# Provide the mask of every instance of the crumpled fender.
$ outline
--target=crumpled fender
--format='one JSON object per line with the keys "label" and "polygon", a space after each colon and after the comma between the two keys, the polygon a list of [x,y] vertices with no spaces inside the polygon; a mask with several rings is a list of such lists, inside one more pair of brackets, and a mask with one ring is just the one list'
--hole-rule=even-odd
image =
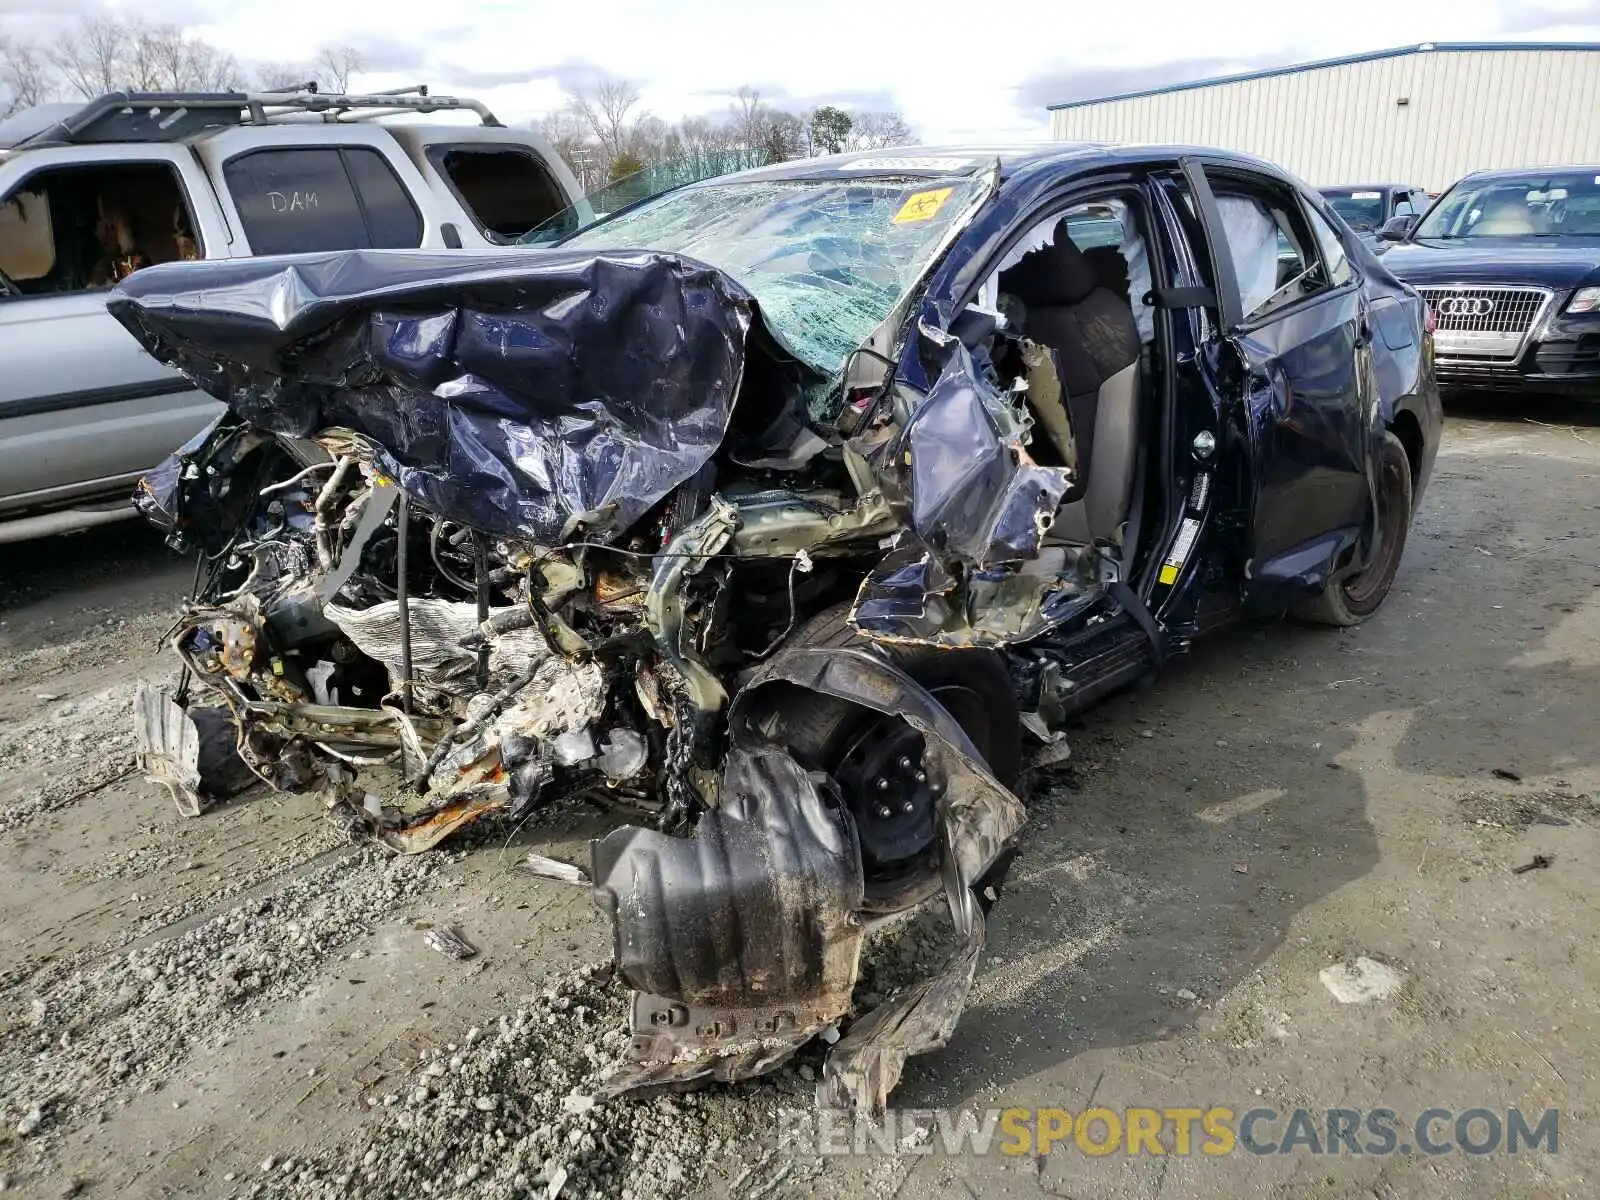
{"label": "crumpled fender", "polygon": [[1026,818],[1022,802],[994,777],[959,723],[929,692],[889,660],[869,650],[843,647],[806,647],[789,650],[760,667],[741,688],[730,709],[729,728],[735,740],[758,732],[769,740],[782,743],[781,730],[769,726],[756,731],[751,722],[760,710],[755,701],[762,688],[782,681],[904,719],[927,738],[926,760],[929,770],[939,772],[945,785],[942,818],[950,832],[950,843],[965,881],[979,880],[994,863]]}

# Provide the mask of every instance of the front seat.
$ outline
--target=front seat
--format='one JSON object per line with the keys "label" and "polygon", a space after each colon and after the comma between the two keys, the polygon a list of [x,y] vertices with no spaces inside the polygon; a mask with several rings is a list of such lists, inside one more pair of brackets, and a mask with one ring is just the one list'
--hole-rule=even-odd
{"label": "front seat", "polygon": [[1530,236],[1546,232],[1524,201],[1514,198],[1495,201],[1485,208],[1479,219],[1470,230],[1471,234],[1487,236]]}
{"label": "front seat", "polygon": [[1100,284],[1093,267],[1068,234],[1065,220],[1057,224],[1050,244],[1030,252],[1000,276],[1000,290],[1018,298],[1025,309],[1024,335],[1055,351],[1076,449],[1078,477],[1046,539],[1055,543],[1086,544],[1098,540],[1120,543],[1121,527],[1126,521],[1138,450],[1141,345],[1137,323],[1128,302]]}

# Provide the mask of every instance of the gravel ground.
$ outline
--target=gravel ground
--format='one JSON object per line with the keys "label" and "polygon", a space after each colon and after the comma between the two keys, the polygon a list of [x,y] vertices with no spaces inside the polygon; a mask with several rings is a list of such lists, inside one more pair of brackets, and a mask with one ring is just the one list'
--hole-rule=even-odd
{"label": "gravel ground", "polygon": [[[1455,416],[1391,603],[1360,631],[1240,630],[1201,647],[1153,689],[1118,698],[1080,722],[1071,763],[1036,781],[1028,842],[990,927],[990,948],[954,1043],[910,1065],[895,1101],[903,1107],[1194,1103],[1562,1108],[1561,1154],[1545,1158],[1093,1160],[1067,1151],[1021,1161],[937,1155],[825,1161],[775,1145],[780,1109],[809,1107],[818,1055],[751,1084],[593,1104],[595,1082],[623,1045],[624,994],[608,977],[609,931],[584,890],[518,869],[528,850],[581,863],[597,819],[563,811],[516,829],[488,826],[416,860],[351,846],[308,800],[252,793],[192,821],[133,775],[127,708],[136,682],[168,674],[156,644],[190,571],[135,525],[0,552],[0,935],[11,949],[0,962],[0,1181],[18,1195],[725,1197],[1206,1196],[1584,1196],[1600,1161],[1592,1126],[1600,1052],[1593,904],[1600,819],[1599,600],[1600,429],[1582,411],[1542,407],[1536,424],[1490,409]],[[945,943],[941,921],[927,916],[876,937],[858,994],[870,999],[917,975]],[[1360,957],[1394,976],[1392,995],[1340,1006],[1321,979]],[[428,926],[451,926],[480,951],[459,963],[427,947]],[[1549,869],[1511,875],[1536,852],[1554,859]]]}

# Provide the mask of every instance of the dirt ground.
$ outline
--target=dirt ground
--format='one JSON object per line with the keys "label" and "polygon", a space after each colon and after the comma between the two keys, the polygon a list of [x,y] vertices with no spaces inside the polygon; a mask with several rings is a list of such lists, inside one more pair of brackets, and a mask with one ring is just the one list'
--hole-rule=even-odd
{"label": "dirt ground", "polygon": [[[533,876],[519,865],[529,849],[583,863],[593,819],[565,812],[518,829],[488,828],[409,861],[351,846],[309,801],[257,793],[193,820],[133,774],[128,708],[134,681],[169,673],[157,643],[191,572],[135,524],[0,551],[0,1074],[0,1184],[22,1195],[575,1196],[902,1197],[1588,1197],[1600,1172],[1595,891],[1600,863],[1600,411],[1504,405],[1456,409],[1394,593],[1380,616],[1353,632],[1277,627],[1225,634],[1175,664],[1156,687],[1115,699],[1080,722],[1071,766],[1040,781],[1012,887],[996,910],[974,995],[950,1047],[912,1062],[894,1100],[900,1108],[1389,1107],[1408,1120],[1426,1108],[1561,1110],[1558,1154],[1090,1158],[1068,1144],[1045,1156],[894,1155],[839,1161],[776,1148],[777,1109],[808,1106],[816,1056],[752,1085],[590,1107],[594,1073],[621,1044],[622,996],[592,967],[609,957],[609,930],[583,888]],[[1400,973],[1400,990],[1367,1003],[1339,1004],[1318,973],[1362,955]],[[890,988],[924,949],[919,928],[876,951],[863,988]],[[427,925],[451,925],[480,951],[457,963],[425,945]],[[1540,853],[1549,868],[1513,874]]]}

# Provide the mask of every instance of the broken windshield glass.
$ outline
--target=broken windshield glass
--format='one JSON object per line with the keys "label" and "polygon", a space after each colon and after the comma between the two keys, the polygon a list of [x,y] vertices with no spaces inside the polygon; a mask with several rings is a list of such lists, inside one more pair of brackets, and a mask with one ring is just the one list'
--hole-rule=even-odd
{"label": "broken windshield glass", "polygon": [[985,185],[972,177],[939,179],[876,176],[841,179],[756,180],[695,186],[672,192],[578,233],[560,245],[572,249],[639,248],[682,254],[716,267],[739,282],[754,295],[770,328],[803,363],[828,376],[837,375],[849,354],[865,343],[922,274],[946,236]]}

